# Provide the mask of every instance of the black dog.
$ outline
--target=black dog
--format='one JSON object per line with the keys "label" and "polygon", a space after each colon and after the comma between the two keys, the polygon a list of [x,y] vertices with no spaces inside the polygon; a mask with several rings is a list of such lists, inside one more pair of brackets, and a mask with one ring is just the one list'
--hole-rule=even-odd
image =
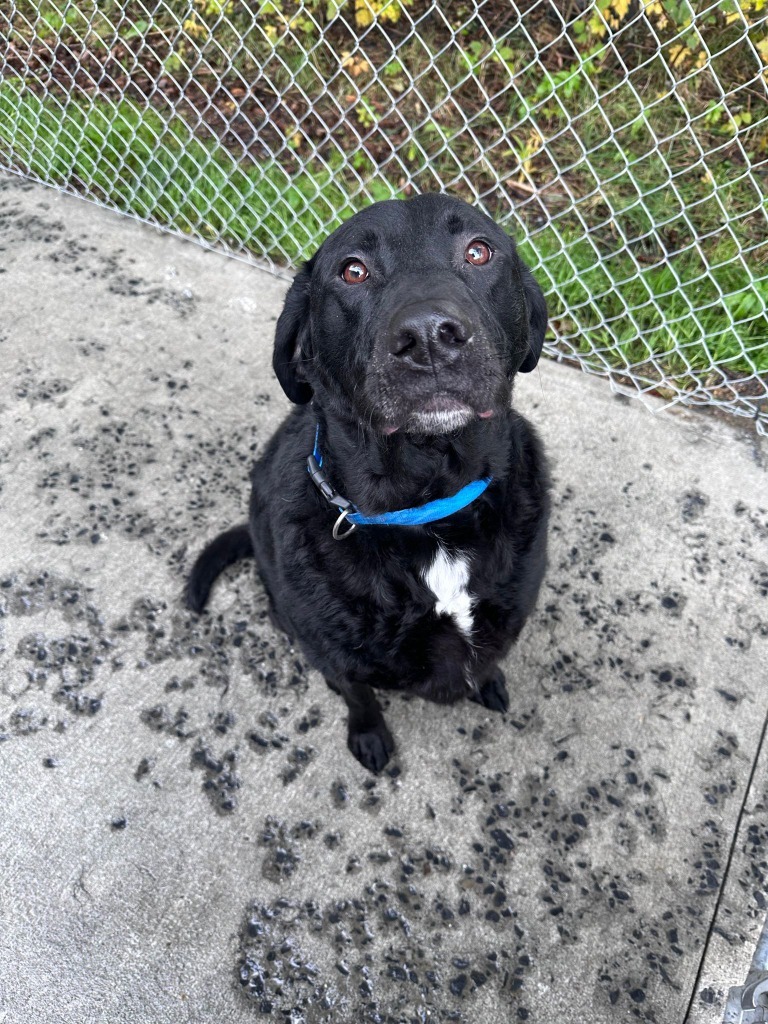
{"label": "black dog", "polygon": [[196,561],[185,594],[190,609],[202,612],[215,577],[234,560],[254,554],[278,626],[299,641],[310,663],[348,703],[348,747],[366,768],[380,772],[395,746],[371,687],[403,689],[441,703],[468,697],[489,708],[506,711],[509,699],[498,662],[514,643],[534,605],[545,568],[549,481],[543,451],[530,425],[510,408],[514,374],[536,367],[546,328],[546,307],[541,291],[507,235],[487,217],[456,198],[424,194],[411,200],[379,202],[353,217],[334,232],[295,277],[277,324],[273,366],[285,393],[297,406],[274,435],[253,471],[250,524],[234,528],[210,543]]}

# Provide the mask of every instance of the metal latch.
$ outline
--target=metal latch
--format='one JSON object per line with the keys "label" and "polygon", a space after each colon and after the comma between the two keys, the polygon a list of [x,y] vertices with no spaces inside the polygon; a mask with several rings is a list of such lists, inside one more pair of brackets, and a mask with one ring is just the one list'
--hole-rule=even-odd
{"label": "metal latch", "polygon": [[768,919],[766,919],[745,984],[742,986],[730,988],[724,1014],[723,1024],[768,1024]]}

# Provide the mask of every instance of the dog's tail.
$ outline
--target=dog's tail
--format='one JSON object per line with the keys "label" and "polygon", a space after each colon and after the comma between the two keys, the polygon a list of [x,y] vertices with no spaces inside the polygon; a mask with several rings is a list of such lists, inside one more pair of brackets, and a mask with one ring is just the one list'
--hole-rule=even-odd
{"label": "dog's tail", "polygon": [[188,608],[197,613],[201,613],[206,605],[212,585],[223,570],[240,559],[253,556],[253,547],[248,525],[242,524],[221,534],[208,544],[195,561],[185,588],[184,599]]}

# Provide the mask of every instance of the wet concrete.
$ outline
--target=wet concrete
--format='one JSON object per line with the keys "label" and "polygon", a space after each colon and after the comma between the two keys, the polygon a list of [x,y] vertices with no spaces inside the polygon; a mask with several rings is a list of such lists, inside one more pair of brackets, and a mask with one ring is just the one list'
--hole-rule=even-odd
{"label": "wet concrete", "polygon": [[768,448],[746,431],[692,412],[652,415],[575,370],[550,364],[518,384],[516,402],[540,428],[554,463],[555,493],[550,569],[539,606],[509,662],[510,711],[499,717],[474,704],[443,709],[392,694],[383,702],[399,751],[381,778],[370,778],[345,749],[343,707],[268,620],[265,599],[248,564],[228,571],[200,620],[183,610],[179,598],[184,570],[203,539],[245,517],[248,467],[287,408],[270,372],[270,340],[285,285],[258,271],[17,179],[0,178],[0,869],[0,1021],[10,1022],[388,1021],[718,1022],[729,985],[742,984],[766,909],[766,768],[758,756],[763,732],[768,624]]}

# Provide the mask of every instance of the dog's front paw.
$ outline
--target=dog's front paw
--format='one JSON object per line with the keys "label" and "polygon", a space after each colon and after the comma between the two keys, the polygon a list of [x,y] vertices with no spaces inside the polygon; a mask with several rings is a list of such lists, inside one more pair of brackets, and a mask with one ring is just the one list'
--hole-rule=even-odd
{"label": "dog's front paw", "polygon": [[395,748],[394,741],[386,725],[383,720],[364,731],[350,728],[348,735],[348,747],[357,760],[368,770],[377,774],[384,768]]}
{"label": "dog's front paw", "polygon": [[493,675],[480,686],[479,690],[470,695],[470,699],[493,711],[507,712],[509,705],[509,697],[503,672],[497,666]]}

